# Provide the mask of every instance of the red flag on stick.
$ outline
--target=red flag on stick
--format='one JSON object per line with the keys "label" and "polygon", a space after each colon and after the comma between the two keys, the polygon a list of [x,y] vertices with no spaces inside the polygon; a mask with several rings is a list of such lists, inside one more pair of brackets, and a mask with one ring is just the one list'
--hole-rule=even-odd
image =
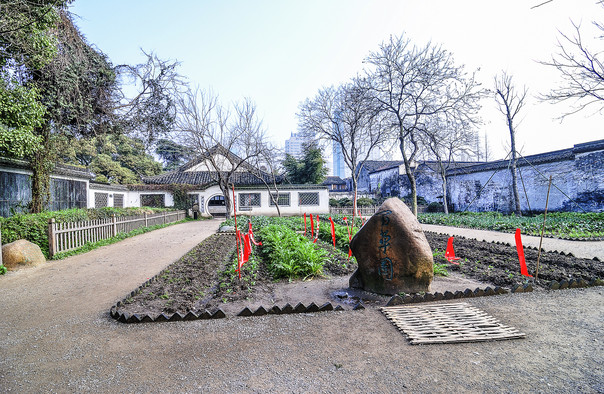
{"label": "red flag on stick", "polygon": [[234,185],[232,185],[233,199],[233,205],[235,225],[236,235],[236,247],[238,262],[239,279],[241,278],[241,274],[240,270],[242,263],[241,264],[240,245],[240,233],[238,229],[237,223],[236,206],[236,199]]}
{"label": "red flag on stick", "polygon": [[329,218],[331,225],[331,232],[333,245],[335,248],[336,244],[335,229],[335,225],[331,216]]}
{"label": "red flag on stick", "polygon": [[515,238],[518,255],[519,259],[520,267],[521,274],[528,277],[533,277],[533,276],[529,274],[527,268],[525,260],[524,252],[522,243],[521,238],[521,231],[518,227],[515,233]]}
{"label": "red flag on stick", "polygon": [[250,257],[251,251],[250,234],[245,234],[243,237],[243,256],[241,264],[241,266],[249,260],[249,255]]}
{"label": "red flag on stick", "polygon": [[249,232],[250,239],[254,245],[258,246],[262,246],[262,242],[256,242],[256,239],[255,241],[252,229],[252,224],[250,220],[249,225],[249,229],[248,234]]}
{"label": "red flag on stick", "polygon": [[460,264],[455,262],[455,261],[461,259],[457,257],[455,257],[454,247],[453,249],[453,243],[454,237],[450,237],[448,240],[447,246],[445,254],[445,257],[450,263],[458,265]]}
{"label": "red flag on stick", "polygon": [[[351,229],[349,225],[348,224],[347,217],[344,217],[343,220],[346,224],[349,238],[349,244],[350,242],[352,237],[351,234]],[[348,257],[349,260],[352,255],[352,252],[349,246]]]}

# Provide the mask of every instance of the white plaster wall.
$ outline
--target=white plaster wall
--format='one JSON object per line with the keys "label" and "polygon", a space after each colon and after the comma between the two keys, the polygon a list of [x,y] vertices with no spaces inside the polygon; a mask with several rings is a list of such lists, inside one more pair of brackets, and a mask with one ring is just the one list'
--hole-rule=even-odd
{"label": "white plaster wall", "polygon": [[[278,191],[281,193],[290,193],[290,206],[278,206],[282,216],[300,216],[305,213],[310,214],[329,214],[329,193],[327,189],[306,189],[298,190],[287,189]],[[269,192],[265,189],[247,189],[236,191],[236,197],[239,202],[239,193],[261,193],[261,207],[254,207],[249,211],[240,211],[238,206],[237,214],[247,216],[257,215],[270,216],[278,216],[277,206],[270,206],[270,201]],[[299,193],[307,193],[310,192],[319,192],[319,205],[311,205],[299,206]]]}

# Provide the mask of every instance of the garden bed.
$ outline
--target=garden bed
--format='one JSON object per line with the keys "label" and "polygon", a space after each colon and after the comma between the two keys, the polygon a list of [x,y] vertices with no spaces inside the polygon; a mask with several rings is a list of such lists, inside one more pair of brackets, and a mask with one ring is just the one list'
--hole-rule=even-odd
{"label": "garden bed", "polygon": [[[149,316],[152,321],[162,314],[168,317],[178,312],[182,317],[191,312],[199,316],[206,311],[221,311],[228,315],[235,315],[248,306],[252,311],[261,306],[267,310],[278,305],[295,305],[299,303],[320,305],[324,302],[351,307],[361,301],[366,304],[384,305],[390,298],[348,289],[348,279],[356,267],[354,259],[348,260],[346,254],[319,239],[315,245],[327,253],[322,275],[311,278],[274,280],[265,263],[261,248],[257,249],[251,260],[243,266],[241,281],[236,274],[235,236],[227,233],[213,235],[131,294],[112,309],[112,316]],[[435,264],[442,264],[449,273],[449,277],[436,277],[432,287],[433,292],[452,292],[491,286],[509,288],[530,283],[535,290],[547,289],[552,280],[583,279],[587,281],[604,278],[604,265],[601,261],[576,258],[571,255],[548,252],[541,253],[539,280],[520,275],[516,246],[479,241],[456,237],[454,243],[456,255],[461,258],[458,265],[448,263],[444,258],[448,235],[425,233],[435,255]],[[537,250],[525,247],[525,254],[529,271],[534,274]]]}

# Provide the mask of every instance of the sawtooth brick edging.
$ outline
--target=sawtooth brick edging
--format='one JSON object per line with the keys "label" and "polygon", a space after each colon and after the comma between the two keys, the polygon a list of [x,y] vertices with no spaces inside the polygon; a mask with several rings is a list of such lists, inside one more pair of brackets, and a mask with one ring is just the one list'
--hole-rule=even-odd
{"label": "sawtooth brick edging", "polygon": [[[472,290],[468,288],[464,291],[457,291],[453,293],[449,291],[400,296],[396,295],[391,297],[386,306],[466,298],[489,296],[510,293],[524,293],[533,291],[533,286],[530,284],[516,285],[509,290],[498,286],[494,288],[489,287]],[[175,321],[186,321],[227,318],[227,315],[220,309],[210,311],[206,310],[196,312],[190,311],[184,315],[178,312],[171,314],[161,313],[155,317],[145,314],[132,314],[117,310],[123,305],[123,301],[119,301],[110,308],[110,316],[119,322],[128,324],[135,323],[141,323]],[[346,311],[341,305],[334,306],[330,301],[320,306],[312,302],[307,306],[301,302],[293,306],[288,303],[283,306],[274,305],[269,308],[261,306],[254,311],[245,306],[236,316],[244,317],[255,316],[262,316],[272,314],[276,315],[298,313],[310,313],[330,311]],[[604,280],[596,278],[588,282],[584,279],[561,280],[560,282],[553,280],[547,286],[550,290],[604,286]],[[133,297],[158,278],[161,272],[150,278],[123,299]],[[360,301],[351,310],[362,310],[366,308]]]}
{"label": "sawtooth brick edging", "polygon": [[473,291],[469,288],[464,291],[457,291],[454,293],[447,291],[443,293],[439,292],[400,296],[401,295],[393,295],[385,306],[393,306],[411,303],[416,303],[436,301],[475,297],[488,296],[508,293],[508,290],[498,286],[494,288],[488,287],[484,289],[477,288]]}

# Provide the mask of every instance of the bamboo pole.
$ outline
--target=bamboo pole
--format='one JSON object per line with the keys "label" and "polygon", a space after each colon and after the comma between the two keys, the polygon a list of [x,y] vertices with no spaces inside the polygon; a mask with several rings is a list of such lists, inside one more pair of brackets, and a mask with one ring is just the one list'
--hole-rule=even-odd
{"label": "bamboo pole", "polygon": [[536,270],[535,279],[536,281],[538,278],[539,271],[539,267],[541,252],[542,242],[543,238],[547,212],[548,206],[549,197],[552,180],[552,176],[550,174],[549,180],[548,189],[545,206],[543,223],[542,228],[539,247]]}

